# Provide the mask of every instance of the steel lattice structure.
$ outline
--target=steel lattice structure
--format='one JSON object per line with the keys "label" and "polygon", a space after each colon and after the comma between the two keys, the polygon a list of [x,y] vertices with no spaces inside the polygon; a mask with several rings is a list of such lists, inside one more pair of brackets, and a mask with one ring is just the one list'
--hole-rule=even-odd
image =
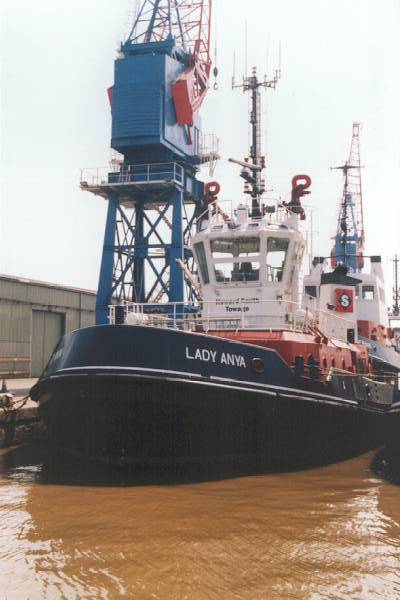
{"label": "steel lattice structure", "polygon": [[[170,197],[153,209],[149,209],[141,204],[133,208],[122,206],[116,195],[110,195],[101,274],[104,279],[99,287],[99,305],[107,304],[110,293],[114,300],[125,302],[169,302],[171,287],[179,286],[179,282],[172,281],[170,247],[180,241],[172,238],[174,229],[180,235],[180,223],[173,221],[175,212],[175,221],[179,218],[174,209],[174,200]],[[193,266],[193,257],[187,250],[198,213],[192,205],[183,206],[183,215],[181,216],[184,254],[183,258],[192,272]],[[196,291],[186,282],[180,281],[185,287],[180,292],[189,303],[196,299]],[[176,270],[175,275],[181,280],[180,272]],[[108,284],[112,278],[111,290]],[[104,291],[107,297],[101,296]]]}
{"label": "steel lattice structure", "polygon": [[171,38],[188,54],[194,56],[203,63],[210,65],[210,36],[211,22],[212,0],[142,0],[132,28],[126,41],[134,44],[138,43],[159,42]]}
{"label": "steel lattice structure", "polygon": [[193,270],[193,257],[189,242],[196,220],[204,209],[204,184],[196,179],[197,167],[207,161],[201,150],[201,133],[198,112],[207,91],[211,64],[210,53],[211,0],[145,0],[138,3],[132,28],[115,61],[114,85],[109,91],[112,113],[112,148],[120,154],[104,174],[91,177],[82,174],[81,188],[101,196],[108,201],[108,205],[96,308],[96,323],[107,323],[109,305],[117,301],[147,303],[156,301],[166,304],[166,311],[171,303],[190,303],[197,295],[189,276],[184,277],[184,269]]}
{"label": "steel lattice structure", "polygon": [[332,251],[332,267],[344,263],[351,271],[356,272],[361,270],[364,264],[363,255],[364,255],[365,237],[362,194],[360,148],[360,139],[361,123],[355,122],[352,129],[352,135],[349,156],[345,164],[334,168],[343,171],[344,180],[343,193],[340,202],[335,240],[335,245]]}

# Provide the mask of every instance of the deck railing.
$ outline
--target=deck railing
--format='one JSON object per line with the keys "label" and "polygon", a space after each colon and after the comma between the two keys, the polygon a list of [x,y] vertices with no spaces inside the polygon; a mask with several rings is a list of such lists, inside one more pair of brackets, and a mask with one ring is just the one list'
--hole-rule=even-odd
{"label": "deck railing", "polygon": [[[109,307],[109,320],[111,324],[122,321],[127,324],[137,324],[190,331],[215,331],[264,330],[275,331],[288,330],[303,333],[309,332],[318,333],[326,333],[339,339],[347,340],[347,330],[354,327],[353,321],[326,311],[313,311],[297,303],[286,301],[271,301],[248,302],[240,304],[227,302],[222,305],[220,300],[204,301],[196,305],[188,305],[182,302],[165,304],[143,303],[126,303],[121,306],[113,305]],[[232,314],[221,314],[224,306],[229,308]],[[118,312],[123,313],[122,319],[117,317]]]}
{"label": "deck railing", "polygon": [[183,186],[184,180],[184,170],[182,166],[174,162],[169,163],[143,164],[112,164],[107,167],[101,167],[82,169],[80,182],[82,188],[94,186],[101,186],[135,184],[139,185],[160,182],[174,182]]}
{"label": "deck railing", "polygon": [[7,378],[25,378],[30,377],[31,371],[31,359],[27,357],[0,357],[0,379]]}

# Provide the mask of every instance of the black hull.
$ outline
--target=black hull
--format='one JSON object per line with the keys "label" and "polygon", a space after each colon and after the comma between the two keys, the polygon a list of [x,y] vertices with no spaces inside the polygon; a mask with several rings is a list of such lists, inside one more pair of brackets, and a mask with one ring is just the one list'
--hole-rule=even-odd
{"label": "black hull", "polygon": [[381,452],[377,453],[373,460],[372,467],[377,474],[387,480],[400,485],[400,407],[398,407],[396,411],[391,414],[391,417],[387,424],[385,435],[385,443]]}
{"label": "black hull", "polygon": [[220,462],[231,465],[240,464],[279,470],[306,467],[333,462],[379,447],[383,439],[383,416],[333,404],[308,400],[300,395],[290,398],[277,391],[270,393],[209,386],[198,382],[173,379],[94,374],[60,378],[44,387],[40,411],[48,427],[50,442],[67,451],[94,461],[113,464],[155,464]]}
{"label": "black hull", "polygon": [[[39,409],[48,429],[49,441],[56,446],[88,460],[119,465],[163,465],[186,463],[219,463],[235,467],[240,465],[275,470],[302,468],[338,461],[378,447],[383,441],[387,414],[363,408],[355,401],[334,396],[329,388],[316,382],[305,382],[303,390],[287,366],[274,351],[204,336],[146,328],[121,326],[118,332],[107,326],[79,332],[66,340],[31,393],[32,397],[39,401]],[[196,367],[201,373],[185,372],[186,362],[179,359],[180,349],[192,343],[208,347],[217,353],[228,348],[243,356],[243,365],[222,370],[222,366],[207,364],[199,360]],[[126,344],[126,365],[121,365],[123,359],[113,342],[120,344],[123,338],[140,340],[141,349],[136,353]],[[250,367],[253,357],[261,358],[266,368],[262,374]],[[194,364],[192,346],[186,363]],[[145,353],[150,346],[152,355],[151,362]]]}

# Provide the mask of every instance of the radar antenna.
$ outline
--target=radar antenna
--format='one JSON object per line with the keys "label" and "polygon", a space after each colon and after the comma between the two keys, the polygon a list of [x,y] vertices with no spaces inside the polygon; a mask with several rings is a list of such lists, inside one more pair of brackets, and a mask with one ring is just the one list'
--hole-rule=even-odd
{"label": "radar antenna", "polygon": [[250,122],[251,130],[251,144],[249,156],[245,161],[241,161],[234,159],[229,160],[244,167],[241,172],[241,176],[245,181],[245,193],[249,194],[252,198],[251,211],[250,213],[252,217],[257,217],[261,216],[261,197],[266,188],[265,181],[262,177],[262,172],[266,164],[265,157],[261,153],[261,105],[260,88],[269,88],[276,89],[279,80],[281,76],[281,68],[276,69],[273,79],[268,79],[266,75],[262,80],[258,79],[256,68],[253,68],[251,76],[243,77],[242,83],[238,84],[235,83],[235,77],[232,78],[232,89],[240,88],[245,92],[251,92],[251,98]]}

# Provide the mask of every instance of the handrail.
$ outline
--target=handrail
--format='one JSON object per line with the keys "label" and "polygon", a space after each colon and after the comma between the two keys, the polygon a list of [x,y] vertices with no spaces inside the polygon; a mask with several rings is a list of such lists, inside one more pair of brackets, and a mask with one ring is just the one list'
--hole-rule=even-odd
{"label": "handrail", "polygon": [[12,363],[25,362],[30,363],[31,361],[31,359],[27,357],[1,357],[0,359],[0,363],[9,363],[14,362]]}
{"label": "handrail", "polygon": [[[214,202],[210,202],[200,215],[197,217],[196,222],[198,228],[203,221],[208,220],[212,226],[213,225],[221,224],[224,220],[220,213],[220,212],[214,210],[216,209],[225,203],[230,203],[230,208],[223,211],[232,221],[234,219],[237,207],[231,199],[220,200],[219,198],[215,198]],[[264,217],[269,217],[268,224],[271,225],[280,225],[291,216],[297,214],[290,207],[277,203],[275,207],[275,212],[271,213],[267,213],[258,219],[259,221]],[[273,214],[273,222],[270,221]]]}
{"label": "handrail", "polygon": [[127,163],[111,164],[105,167],[97,167],[81,169],[81,175],[80,179],[81,187],[86,187],[92,185],[102,185],[152,182],[170,180],[183,184],[184,178],[184,169],[179,163],[173,162],[167,162],[165,163],[151,163],[135,164]]}
{"label": "handrail", "polygon": [[[220,300],[206,301],[190,307],[185,302],[172,302],[164,304],[146,303],[124,303],[124,316],[125,320],[153,326],[164,326],[174,329],[189,329],[199,325],[210,330],[210,325],[218,323],[221,330],[256,330],[265,329],[273,331],[286,329],[298,332],[324,333],[324,324],[330,323],[332,334],[340,336],[340,328],[346,329],[355,325],[352,320],[321,310],[312,311],[307,307],[293,301],[279,300],[270,300],[250,301],[246,302],[246,306],[259,306],[261,311],[253,312],[249,311],[243,312],[242,307],[233,301],[225,301],[222,305]],[[239,308],[240,314],[222,315],[210,314],[210,308],[223,305]],[[115,305],[111,305],[110,310],[110,324],[115,323]],[[273,311],[267,309],[271,306],[275,307]]]}
{"label": "handrail", "polygon": [[3,370],[0,370],[0,378],[6,378],[29,377],[31,372],[31,358],[25,357],[0,357],[0,365],[12,365],[6,371],[7,367],[3,367]]}

